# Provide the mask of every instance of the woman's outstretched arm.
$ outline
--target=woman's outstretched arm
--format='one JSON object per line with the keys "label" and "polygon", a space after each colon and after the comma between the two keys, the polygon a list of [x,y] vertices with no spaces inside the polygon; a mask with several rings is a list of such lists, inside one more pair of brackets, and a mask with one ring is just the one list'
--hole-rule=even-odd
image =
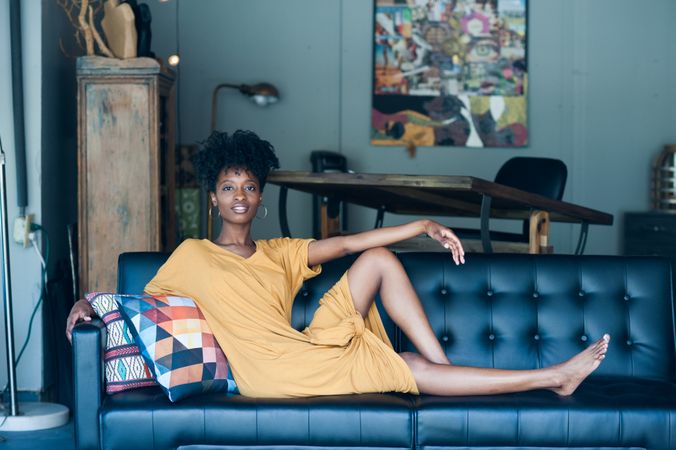
{"label": "woman's outstretched arm", "polygon": [[322,263],[353,253],[357,253],[374,247],[383,247],[412,238],[423,233],[437,241],[451,252],[453,259],[456,264],[464,263],[464,250],[460,241],[451,229],[431,220],[419,220],[402,225],[380,228],[346,236],[340,236],[323,239],[312,242],[308,249],[308,265],[311,266]]}

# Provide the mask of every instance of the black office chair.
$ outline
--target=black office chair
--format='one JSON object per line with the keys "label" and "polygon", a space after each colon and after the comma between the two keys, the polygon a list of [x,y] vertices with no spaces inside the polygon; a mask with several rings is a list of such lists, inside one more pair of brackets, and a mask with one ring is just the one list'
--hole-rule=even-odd
{"label": "black office chair", "polygon": [[[534,157],[514,157],[503,164],[493,180],[497,183],[561,201],[563,195],[567,178],[567,169],[565,163],[558,159]],[[491,243],[495,241],[525,243],[529,243],[529,220],[524,220],[521,233],[490,231],[490,237]],[[460,239],[481,239],[480,230],[457,228],[452,229]]]}

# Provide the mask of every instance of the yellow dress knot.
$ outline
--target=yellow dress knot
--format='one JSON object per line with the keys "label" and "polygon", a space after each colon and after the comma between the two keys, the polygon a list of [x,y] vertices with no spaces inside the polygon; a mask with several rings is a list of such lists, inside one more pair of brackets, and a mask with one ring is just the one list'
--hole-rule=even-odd
{"label": "yellow dress knot", "polygon": [[355,312],[354,314],[341,320],[336,326],[319,330],[313,330],[310,334],[310,340],[312,344],[330,346],[347,347],[354,338],[360,338],[363,334],[365,330],[364,320],[359,312]]}

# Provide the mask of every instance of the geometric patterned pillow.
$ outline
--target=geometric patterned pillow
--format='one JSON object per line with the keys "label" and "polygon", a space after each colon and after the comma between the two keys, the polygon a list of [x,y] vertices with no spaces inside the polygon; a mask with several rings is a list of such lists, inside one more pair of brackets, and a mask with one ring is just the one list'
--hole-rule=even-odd
{"label": "geometric patterned pillow", "polygon": [[103,293],[90,293],[85,296],[98,316],[102,319],[106,327],[107,337],[104,355],[105,378],[106,392],[110,394],[136,388],[157,385],[151,372],[141,356],[139,348],[135,343],[127,325],[121,316],[115,298],[117,294]]}
{"label": "geometric patterned pillow", "polygon": [[228,380],[229,371],[226,358],[209,327],[202,313],[192,299],[183,297],[139,295],[141,296],[117,296],[121,312],[129,325],[144,359],[155,375],[156,380],[172,402],[189,396],[206,392],[224,391],[236,392],[235,380]]}

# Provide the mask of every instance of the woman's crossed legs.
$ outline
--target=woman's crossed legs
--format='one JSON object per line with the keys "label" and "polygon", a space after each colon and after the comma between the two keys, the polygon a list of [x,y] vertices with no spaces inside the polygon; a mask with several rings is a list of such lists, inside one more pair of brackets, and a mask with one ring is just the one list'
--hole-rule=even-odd
{"label": "woman's crossed legs", "polygon": [[405,360],[412,372],[421,393],[443,395],[474,395],[508,393],[539,389],[548,389],[562,395],[571,395],[581,382],[598,367],[607,353],[610,337],[605,335],[586,349],[565,362],[541,369],[525,370],[509,370],[455,366],[450,363],[432,329],[418,297],[402,265],[390,251],[384,248],[376,248],[365,251],[348,270],[348,280],[355,307],[365,318],[378,292],[387,313],[417,348],[420,354],[406,352],[400,355]]}

